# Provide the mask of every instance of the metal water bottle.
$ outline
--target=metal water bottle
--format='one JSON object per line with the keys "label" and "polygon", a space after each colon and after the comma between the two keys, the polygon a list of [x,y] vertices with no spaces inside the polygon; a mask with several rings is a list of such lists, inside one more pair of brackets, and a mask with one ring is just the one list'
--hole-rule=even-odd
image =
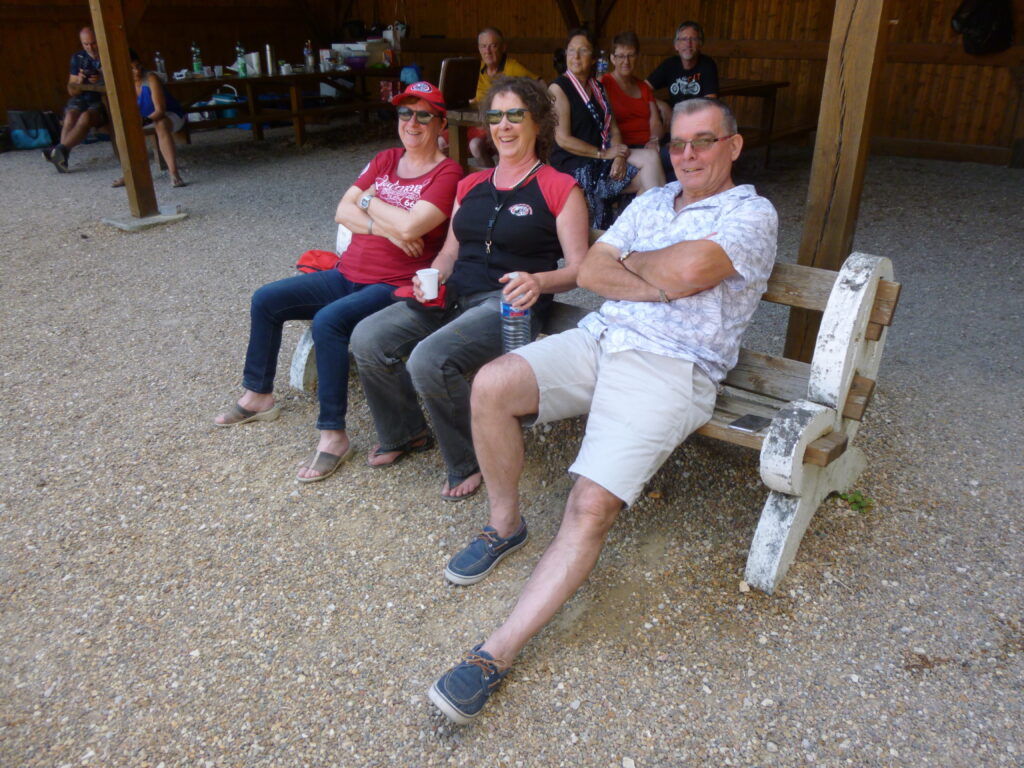
{"label": "metal water bottle", "polygon": [[273,47],[269,44],[266,44],[265,48],[266,68],[266,75],[271,76],[277,74],[276,60]]}
{"label": "metal water bottle", "polygon": [[501,316],[503,353],[508,353],[529,343],[531,339],[531,308],[518,309],[502,298],[500,308]]}
{"label": "metal water bottle", "polygon": [[155,72],[162,81],[167,82],[168,78],[165,61],[158,50],[154,55],[154,62]]}

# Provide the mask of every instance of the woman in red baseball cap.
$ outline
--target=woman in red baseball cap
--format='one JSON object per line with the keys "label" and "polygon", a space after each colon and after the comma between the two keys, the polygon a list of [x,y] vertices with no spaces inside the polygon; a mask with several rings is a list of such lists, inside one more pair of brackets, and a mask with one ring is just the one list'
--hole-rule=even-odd
{"label": "woman in red baseball cap", "polygon": [[336,268],[300,275],[264,285],[252,296],[250,334],[243,375],[244,393],[233,408],[215,418],[215,425],[225,427],[276,419],[280,411],[272,394],[284,321],[295,319],[312,320],[318,377],[320,441],[298,471],[298,482],[315,482],[330,476],[354,451],[346,431],[350,335],[359,321],[394,302],[394,289],[410,285],[415,271],[431,265],[443,243],[462,168],[438,150],[437,138],[445,124],[445,105],[438,89],[428,82],[413,83],[392,101],[398,106],[398,133],[402,146],[378,153],[340,199],[334,219],[354,233]]}

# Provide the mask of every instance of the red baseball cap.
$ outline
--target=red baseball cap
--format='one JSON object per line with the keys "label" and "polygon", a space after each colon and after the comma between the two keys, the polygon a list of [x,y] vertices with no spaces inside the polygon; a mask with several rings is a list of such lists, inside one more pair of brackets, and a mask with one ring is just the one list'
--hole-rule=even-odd
{"label": "red baseball cap", "polygon": [[425,101],[445,116],[446,112],[446,105],[439,89],[431,83],[424,81],[420,81],[411,84],[402,92],[394,96],[390,102],[397,107],[404,99],[421,99]]}

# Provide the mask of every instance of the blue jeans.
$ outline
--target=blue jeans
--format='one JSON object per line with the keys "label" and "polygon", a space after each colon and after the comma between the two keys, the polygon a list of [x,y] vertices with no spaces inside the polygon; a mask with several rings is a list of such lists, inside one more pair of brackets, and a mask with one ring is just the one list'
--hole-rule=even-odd
{"label": "blue jeans", "polygon": [[349,365],[349,338],[358,322],[392,303],[394,286],[386,284],[361,284],[350,281],[336,269],[300,275],[267,284],[258,289],[252,297],[250,334],[244,369],[243,387],[257,393],[272,393],[281,341],[283,324],[286,320],[312,319],[312,333],[315,345],[320,409],[317,428],[323,430],[344,430],[347,407]]}
{"label": "blue jeans", "polygon": [[[449,486],[454,486],[479,470],[472,443],[470,409],[470,385],[466,377],[502,353],[500,310],[500,291],[488,291],[462,297],[457,305],[445,311],[423,311],[399,302],[361,323],[352,336],[352,350],[366,398],[373,417],[382,451],[395,450],[425,432],[428,425],[417,399],[418,392],[428,411],[447,468]],[[539,331],[540,321],[533,312],[533,336]]]}

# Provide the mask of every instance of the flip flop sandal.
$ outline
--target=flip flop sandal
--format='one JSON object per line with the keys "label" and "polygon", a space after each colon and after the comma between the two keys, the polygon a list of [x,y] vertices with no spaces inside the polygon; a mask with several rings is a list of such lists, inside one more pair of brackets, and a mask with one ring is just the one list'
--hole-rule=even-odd
{"label": "flip flop sandal", "polygon": [[432,434],[428,432],[402,445],[395,448],[384,450],[378,445],[371,454],[371,457],[381,456],[390,453],[399,453],[392,461],[383,464],[371,464],[367,462],[368,466],[374,469],[379,469],[392,466],[410,454],[424,452],[431,449],[434,444],[434,438]]}
{"label": "flip flop sandal", "polygon": [[173,179],[172,180],[171,186],[176,188],[183,187],[189,185],[180,176]]}
{"label": "flip flop sandal", "polygon": [[236,403],[232,409],[226,414],[227,418],[224,423],[214,422],[215,426],[220,427],[230,427],[258,421],[273,421],[279,417],[281,409],[281,405],[277,404],[266,410],[262,411],[252,411],[244,408]]}
{"label": "flip flop sandal", "polygon": [[125,186],[125,181],[123,177],[115,180],[111,185],[112,188],[120,188]]}
{"label": "flip flop sandal", "polygon": [[[443,490],[440,495],[443,500],[447,502],[459,502],[470,498],[474,496],[479,492],[483,485],[482,476],[480,482],[475,489],[465,494],[457,496],[453,495]],[[468,478],[464,478],[454,483],[448,480],[448,487],[449,491],[454,487],[462,484]]]}
{"label": "flip flop sandal", "polygon": [[351,443],[349,449],[341,456],[324,451],[314,450],[301,467],[319,472],[319,475],[312,477],[295,477],[299,483],[310,483],[324,480],[334,474],[337,469],[354,455],[355,448]]}

